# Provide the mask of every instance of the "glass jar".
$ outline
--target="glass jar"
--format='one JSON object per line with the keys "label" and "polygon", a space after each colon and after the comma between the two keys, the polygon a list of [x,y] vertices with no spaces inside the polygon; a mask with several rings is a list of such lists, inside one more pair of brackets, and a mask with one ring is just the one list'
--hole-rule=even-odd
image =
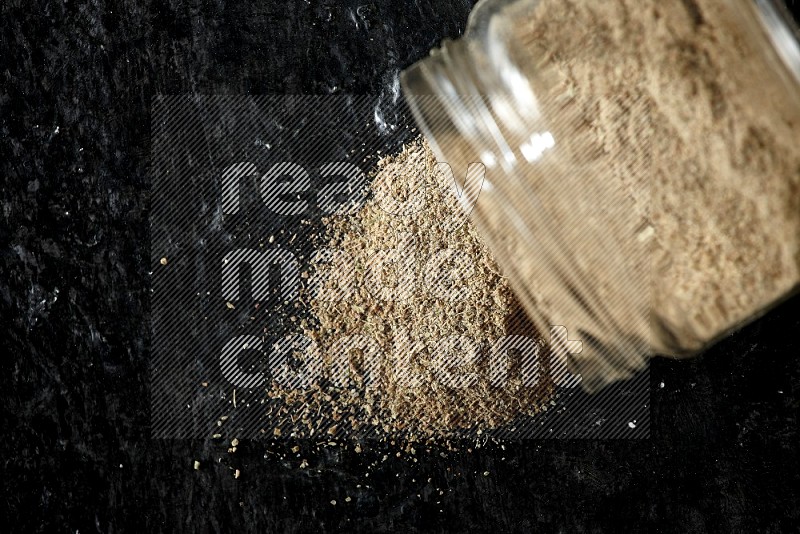
{"label": "glass jar", "polygon": [[692,355],[797,291],[800,286],[800,48],[792,21],[779,4],[764,0],[617,0],[606,2],[571,0],[482,0],[475,6],[463,38],[445,43],[401,74],[401,86],[418,123],[440,162],[447,162],[457,179],[454,186],[536,327],[545,335],[556,325],[566,327],[567,337],[582,342],[581,351],[569,355],[571,370],[581,374],[583,385],[591,390],[636,373],[652,353],[680,357]]}

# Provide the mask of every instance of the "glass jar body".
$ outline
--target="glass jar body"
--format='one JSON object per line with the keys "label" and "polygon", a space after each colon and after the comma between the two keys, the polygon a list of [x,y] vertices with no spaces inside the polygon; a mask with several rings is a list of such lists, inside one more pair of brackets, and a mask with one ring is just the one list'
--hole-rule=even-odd
{"label": "glass jar body", "polygon": [[569,0],[482,1],[477,5],[463,39],[445,42],[440,50],[402,74],[405,95],[438,158],[451,166],[455,176],[479,176],[469,166],[478,162],[484,170],[480,191],[467,207],[531,318],[543,333],[558,324],[583,343],[582,353],[570,356],[590,389],[640,370],[650,353],[680,356],[693,354],[798,290],[800,281],[800,69],[794,65],[800,50],[782,22],[768,17],[773,4],[745,1],[619,1],[598,3]]}

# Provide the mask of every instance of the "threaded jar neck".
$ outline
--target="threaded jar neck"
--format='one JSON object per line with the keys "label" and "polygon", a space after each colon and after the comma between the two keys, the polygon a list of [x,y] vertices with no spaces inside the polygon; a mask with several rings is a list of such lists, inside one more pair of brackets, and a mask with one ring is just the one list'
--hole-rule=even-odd
{"label": "threaded jar neck", "polygon": [[517,69],[502,50],[485,50],[479,42],[464,39],[445,40],[440,48],[432,51],[429,57],[417,63],[402,73],[401,78],[404,93],[417,123],[439,159],[449,155],[443,144],[450,140],[459,139],[469,144],[474,156],[489,168],[500,167],[508,173],[516,166],[520,158],[518,138],[533,130],[539,117],[538,108],[528,80]]}

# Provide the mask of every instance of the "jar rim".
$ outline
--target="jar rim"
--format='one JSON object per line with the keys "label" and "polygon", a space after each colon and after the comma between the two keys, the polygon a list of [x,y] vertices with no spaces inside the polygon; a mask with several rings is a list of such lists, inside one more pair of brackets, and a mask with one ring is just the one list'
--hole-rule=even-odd
{"label": "jar rim", "polygon": [[800,29],[789,12],[784,2],[780,0],[753,0],[762,25],[777,54],[796,82],[800,85]]}

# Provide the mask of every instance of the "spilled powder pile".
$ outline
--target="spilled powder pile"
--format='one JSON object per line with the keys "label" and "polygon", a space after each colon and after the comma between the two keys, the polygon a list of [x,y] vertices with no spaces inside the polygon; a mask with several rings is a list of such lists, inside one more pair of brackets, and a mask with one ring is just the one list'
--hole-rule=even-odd
{"label": "spilled powder pile", "polygon": [[559,107],[552,114],[565,120],[552,126],[556,139],[577,139],[583,164],[598,170],[594,179],[616,181],[629,191],[635,208],[654,236],[654,308],[684,348],[697,348],[756,313],[800,283],[800,103],[786,90],[762,55],[770,46],[763,36],[745,33],[746,19],[756,20],[756,13],[743,10],[741,6],[715,0],[611,0],[603,2],[572,0],[542,0],[533,19],[518,31],[525,50],[544,60],[539,72],[554,76],[557,95],[548,95]]}
{"label": "spilled powder pile", "polygon": [[312,320],[303,323],[306,336],[317,344],[322,377],[309,392],[291,391],[274,386],[272,396],[286,402],[286,417],[293,419],[296,435],[324,432],[335,436],[341,429],[377,428],[383,432],[402,431],[413,437],[441,436],[458,429],[478,430],[500,426],[523,414],[534,414],[550,403],[555,391],[548,372],[544,345],[516,303],[492,256],[459,206],[446,174],[439,171],[434,155],[424,141],[417,140],[407,144],[398,155],[380,160],[368,200],[357,213],[327,219],[327,247],[337,253],[321,254],[311,274],[310,285],[319,289],[307,298]]}

